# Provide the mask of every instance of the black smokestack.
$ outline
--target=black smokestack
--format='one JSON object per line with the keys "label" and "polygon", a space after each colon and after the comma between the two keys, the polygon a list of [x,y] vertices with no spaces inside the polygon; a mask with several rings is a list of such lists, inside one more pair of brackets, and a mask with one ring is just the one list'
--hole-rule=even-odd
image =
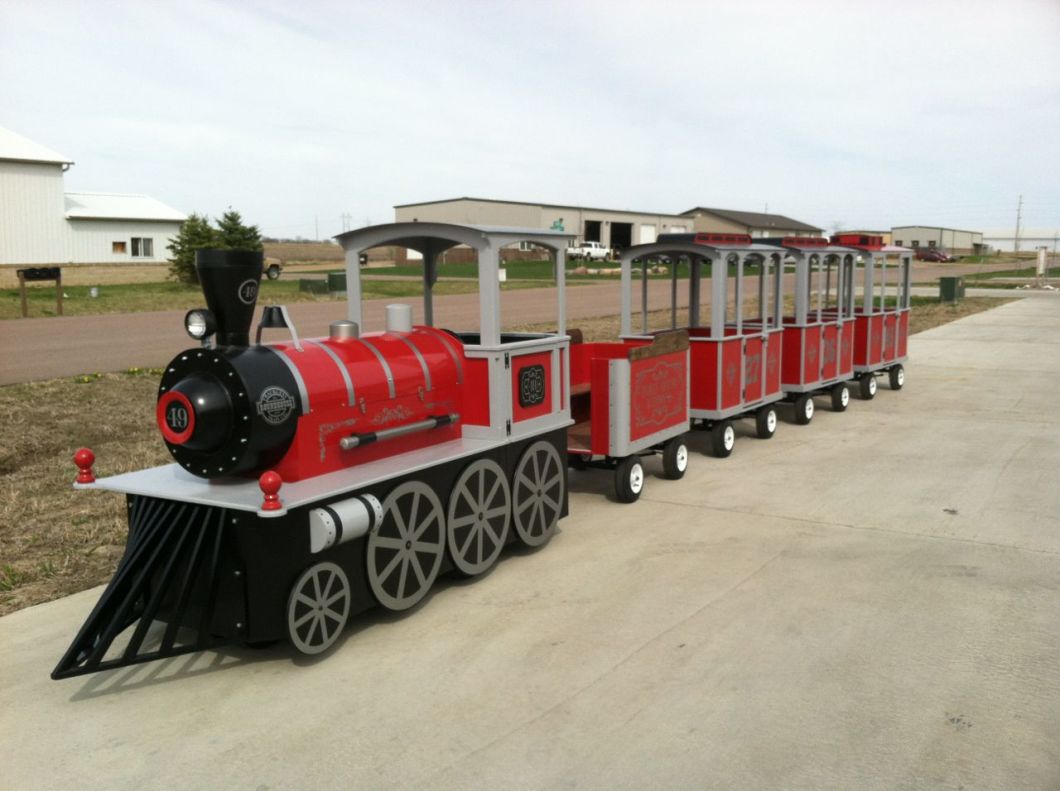
{"label": "black smokestack", "polygon": [[222,346],[249,346],[249,332],[257,299],[264,259],[262,251],[204,249],[196,251],[195,265],[208,307],[217,320],[217,345]]}

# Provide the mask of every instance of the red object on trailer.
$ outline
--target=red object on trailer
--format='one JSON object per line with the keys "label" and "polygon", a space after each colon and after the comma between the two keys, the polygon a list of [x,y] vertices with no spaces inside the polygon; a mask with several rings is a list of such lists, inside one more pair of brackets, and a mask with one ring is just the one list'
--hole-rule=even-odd
{"label": "red object on trailer", "polygon": [[[622,256],[623,298],[623,337],[652,337],[647,321],[647,263],[654,259],[668,259],[671,267],[671,326],[677,328],[677,267],[682,258],[689,261],[689,314],[687,326],[690,345],[690,417],[712,432],[711,445],[715,455],[728,457],[734,446],[733,418],[754,417],[759,437],[771,437],[778,422],[773,404],[783,398],[780,373],[783,328],[780,322],[782,300],[782,254],[774,247],[755,243],[746,234],[663,234],[656,243],[629,248]],[[632,336],[632,261],[642,261],[641,327],[638,336]],[[700,294],[703,274],[709,274],[709,322],[701,324]],[[747,296],[757,296],[757,305],[748,319],[743,316]]]}
{"label": "red object on trailer", "polygon": [[859,395],[865,399],[874,398],[877,388],[876,375],[886,371],[891,389],[898,390],[904,386],[904,364],[908,358],[911,262],[914,251],[908,248],[884,245],[879,237],[869,237],[872,242],[867,245],[851,245],[861,251],[862,287],[859,294],[855,295],[853,311],[855,322],[853,369],[859,384]]}
{"label": "red object on trailer", "polygon": [[682,439],[689,425],[689,338],[685,331],[664,333],[649,339],[629,339],[623,342],[582,343],[578,330],[571,331],[570,362],[571,415],[575,423],[568,431],[568,455],[575,466],[586,466],[592,462],[615,467],[615,488],[618,499],[629,502],[638,498],[643,485],[644,472],[638,456],[661,451],[666,477],[681,478],[687,464],[687,450]]}
{"label": "red object on trailer", "polygon": [[809,424],[814,412],[813,395],[830,394],[833,411],[844,411],[849,403],[849,391],[845,383],[853,377],[853,359],[855,324],[852,312],[855,253],[850,248],[837,246],[824,238],[786,237],[764,240],[769,244],[782,248],[786,259],[795,265],[794,312],[783,317],[784,332],[781,386],[788,398],[794,402],[796,423]]}

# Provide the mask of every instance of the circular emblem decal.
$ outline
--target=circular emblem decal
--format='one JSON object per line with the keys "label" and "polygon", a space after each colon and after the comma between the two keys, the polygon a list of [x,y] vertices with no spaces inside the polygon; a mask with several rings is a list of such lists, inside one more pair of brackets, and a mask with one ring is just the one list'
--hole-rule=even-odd
{"label": "circular emblem decal", "polygon": [[170,391],[159,399],[156,409],[156,419],[166,441],[174,444],[181,445],[190,439],[195,429],[195,412],[190,400],[182,393],[178,391]]}
{"label": "circular emblem decal", "polygon": [[258,291],[258,282],[253,279],[248,279],[239,286],[237,294],[239,299],[245,304],[250,305],[254,303],[257,297]]}
{"label": "circular emblem decal", "polygon": [[295,399],[286,391],[282,388],[277,386],[270,386],[264,390],[257,404],[257,412],[269,425],[279,425],[285,422],[295,409]]}

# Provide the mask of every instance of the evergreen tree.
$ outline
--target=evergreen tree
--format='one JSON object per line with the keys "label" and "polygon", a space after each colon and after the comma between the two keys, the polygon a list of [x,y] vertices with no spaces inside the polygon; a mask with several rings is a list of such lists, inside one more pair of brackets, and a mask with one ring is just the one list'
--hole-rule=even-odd
{"label": "evergreen tree", "polygon": [[218,243],[222,248],[261,251],[263,246],[260,232],[257,226],[252,225],[248,226],[243,223],[240,213],[229,208],[217,223],[218,229]]}
{"label": "evergreen tree", "polygon": [[171,277],[187,285],[197,285],[199,281],[194,265],[196,250],[219,246],[218,232],[212,227],[207,216],[193,213],[184,222],[176,238],[167,247],[171,254],[169,271]]}

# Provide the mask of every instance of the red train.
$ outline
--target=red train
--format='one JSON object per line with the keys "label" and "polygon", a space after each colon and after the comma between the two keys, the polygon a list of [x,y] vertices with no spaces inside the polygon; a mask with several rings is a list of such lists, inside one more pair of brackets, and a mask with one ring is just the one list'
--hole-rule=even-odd
{"label": "red train", "polygon": [[[96,480],[89,451],[78,453],[78,486],[123,492],[128,501],[129,539],[117,572],[51,676],[62,678],[200,650],[224,641],[258,644],[285,639],[306,655],[332,647],[352,614],[377,606],[400,612],[421,603],[440,574],[480,575],[493,567],[509,542],[537,548],[548,542],[568,508],[568,467],[611,469],[617,500],[636,501],[645,483],[644,457],[659,454],[665,477],[680,479],[689,463],[685,434],[691,423],[712,429],[719,456],[731,451],[733,417],[755,416],[761,437],[776,430],[775,403],[783,398],[806,399],[849,378],[899,370],[904,358],[908,279],[896,310],[884,297],[853,309],[852,272],[867,248],[826,246],[805,256],[807,243],[753,244],[742,238],[671,239],[625,252],[622,337],[610,343],[587,343],[565,325],[564,252],[569,236],[560,232],[406,223],[361,229],[338,237],[347,254],[348,319],[333,323],[328,338],[302,339],[282,306],[265,307],[251,341],[262,255],[239,251],[202,251],[196,261],[208,308],[188,312],[185,328],[202,345],[182,352],[167,366],[159,386],[157,422],[174,464]],[[502,333],[499,282],[500,248],[524,241],[550,251],[557,280],[554,332]],[[425,323],[416,326],[406,305],[387,306],[385,330],[363,334],[358,259],[368,248],[400,244],[423,255]],[[663,331],[631,331],[631,262],[660,255],[692,261],[690,320]],[[479,266],[479,328],[455,331],[434,327],[432,296],[439,254],[459,244],[475,249]],[[796,295],[794,315],[784,315],[783,268],[794,260],[797,294],[802,290],[801,255],[808,263],[839,255],[839,304],[818,304],[811,322]],[[866,349],[859,368],[829,363],[788,371],[788,351],[815,332],[805,348],[847,348],[844,332]],[[722,307],[705,327],[698,321],[698,278],[706,264],[736,268],[736,278],[718,277],[711,292]],[[744,267],[758,273],[761,311],[747,318],[742,315]],[[738,299],[731,322],[726,314],[729,287]],[[829,322],[852,326],[829,336]],[[288,336],[264,344],[265,331]],[[867,274],[867,293],[878,284]]]}

